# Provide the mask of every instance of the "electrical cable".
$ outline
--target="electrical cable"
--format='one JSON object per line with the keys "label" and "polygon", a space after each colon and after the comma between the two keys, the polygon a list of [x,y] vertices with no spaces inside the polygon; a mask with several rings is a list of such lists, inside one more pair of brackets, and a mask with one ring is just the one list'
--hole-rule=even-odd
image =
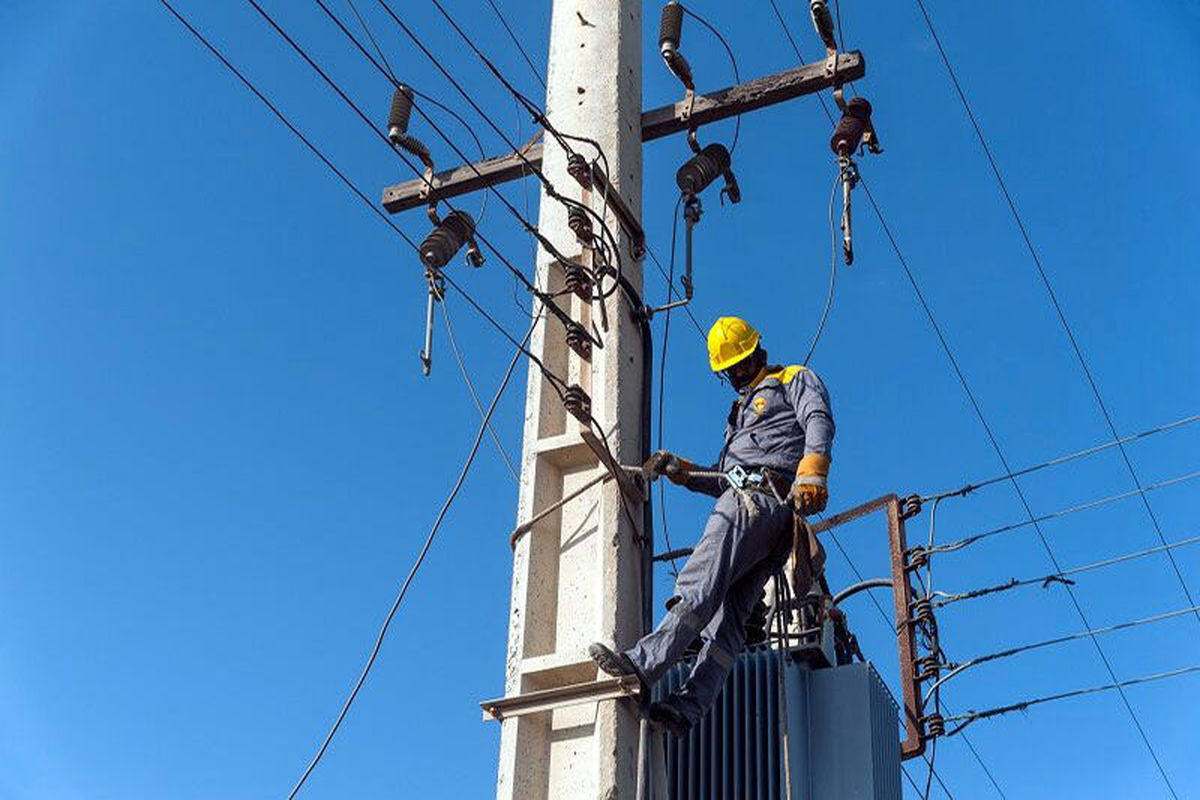
{"label": "electrical cable", "polygon": [[[448,342],[473,403],[482,419],[485,411],[456,340],[447,306],[447,302],[444,298],[438,305],[441,309]],[[487,426],[490,437],[495,445],[496,449],[515,482],[519,484],[519,475],[494,428],[489,421]]]}
{"label": "electrical cable", "polygon": [[260,101],[268,108],[277,119],[294,135],[331,171],[379,217],[414,249],[419,252],[419,245],[400,228],[369,199],[319,148],[283,114],[275,104],[268,98],[202,34],[166,0],[160,0],[163,6],[229,71]]}
{"label": "electrical cable", "polygon": [[[936,619],[931,615],[928,621],[920,623],[918,630],[922,635],[926,649],[935,660],[943,663],[948,660],[941,646],[937,632]],[[932,547],[936,534],[937,511],[941,500],[934,500],[930,510],[930,519],[927,540],[928,546]],[[938,737],[934,737],[930,749],[929,760],[930,774],[927,778],[922,800],[928,800],[931,786],[930,782],[937,751]],[[926,595],[934,590],[933,559],[926,559],[924,585]],[[943,707],[940,685],[936,685],[931,693],[935,714],[942,715]],[[920,579],[920,570],[913,572]],[[928,696],[922,705],[922,709],[928,702]]]}
{"label": "electrical cable", "polygon": [[[623,275],[623,269],[617,241],[606,220],[585,204],[566,197],[558,192],[542,171],[529,162],[517,146],[450,73],[408,25],[399,17],[385,0],[376,0],[401,30],[418,48],[497,135],[511,148],[513,152],[538,178],[548,196],[569,208],[576,208],[596,220],[611,243],[617,259],[618,281]],[[569,154],[574,152],[559,133],[552,127],[542,111],[508,81],[493,63],[479,49],[438,0],[432,0],[440,13],[451,25],[463,40],[513,96],[517,98],[546,130],[556,136]],[[536,226],[526,222],[527,231],[536,236],[549,252],[561,261],[567,261],[552,244],[537,232]],[[504,202],[514,214],[517,210],[504,198]],[[475,167],[460,154],[469,167]],[[591,141],[579,137],[580,141]],[[316,1],[324,7],[321,0]],[[599,145],[592,142],[599,150]]]}
{"label": "electrical cable", "polygon": [[[479,150],[481,159],[487,160],[486,152],[478,136],[473,129],[460,114],[431,95],[410,86],[409,88],[415,96],[433,105],[454,118],[470,135],[475,142]],[[489,193],[485,192],[482,195],[479,213],[475,221],[476,227],[482,225],[486,215]]]}
{"label": "electrical cable", "polygon": [[834,220],[834,204],[836,197],[836,191],[840,183],[840,172],[832,185],[828,207],[828,212],[831,240],[831,254],[829,284],[823,309],[816,329],[811,340],[809,348],[802,363],[806,368],[813,355],[827,322],[834,299],[835,293],[837,270],[837,259],[838,247],[836,226]]}
{"label": "electrical cable", "polygon": [[1140,432],[1056,457],[1016,471],[966,485],[959,489],[921,497],[922,502],[957,496],[964,496],[978,489],[1000,482],[1032,473],[1046,468],[1063,464],[1115,447],[1200,421],[1200,415],[1190,415],[1171,422]]}
{"label": "electrical cable", "polygon": [[[419,245],[409,236],[360,189],[301,131],[218,49],[166,0],[160,0],[163,6],[232,74],[294,135],[349,189],[362,201],[365,206],[415,251],[419,253]],[[544,362],[528,349],[523,347],[495,318],[484,309],[448,274],[443,273],[444,279],[487,321],[512,344],[520,348],[525,356],[538,367],[540,372],[554,389],[561,394],[567,383],[547,368]]]}
{"label": "electrical cable", "polygon": [[[719,41],[725,50],[729,58],[734,76],[735,85],[741,85],[740,71],[732,49],[723,35],[719,32],[717,28],[687,6],[679,4],[684,13],[693,18],[709,30]],[[741,112],[735,116],[735,132],[729,150],[729,155],[732,156],[736,150],[740,135],[741,121]]]}
{"label": "electrical cable", "polygon": [[930,751],[928,757],[928,763],[929,767],[923,793],[922,794],[922,800],[928,800],[930,794],[934,772],[934,763],[936,759],[937,746],[939,737],[934,737],[930,745]]}
{"label": "electrical cable", "polygon": [[[860,176],[860,182],[879,224],[890,244],[939,342],[991,444],[1006,474],[1013,471],[964,374],[914,275],[865,179]],[[1118,681],[1110,660],[1094,636],[1091,640],[1098,656],[1115,685],[1132,723],[1171,793],[1177,798],[1174,788],[1148,735],[1129,699]],[[1061,570],[1056,556],[1039,524],[1034,521],[1033,526],[1045,553],[1056,570]],[[1009,480],[1027,516],[1033,518],[1034,514],[1022,488],[1014,477]],[[1066,586],[1068,598],[1085,628],[1091,627],[1080,603],[1071,587]],[[830,123],[834,124],[834,118],[823,96],[818,93],[817,98]],[[769,0],[785,32],[787,27],[773,0]],[[787,36],[801,64],[803,58],[789,32]],[[1119,438],[1114,429],[1113,438]]]}
{"label": "electrical cable", "polygon": [[[922,0],[916,0],[938,52],[979,141],[997,183],[1049,298],[1113,439],[1120,439],[1115,423],[1076,337],[1055,292],[1033,242],[970,104],[928,12]],[[1167,557],[1189,604],[1195,606],[1196,602],[1172,553],[1168,551]],[[1145,510],[1161,543],[1167,543],[1160,523],[1144,492],[1140,496]],[[1141,481],[1124,446],[1118,445],[1122,459],[1136,488],[1140,491],[1142,487]],[[1163,777],[1174,795],[1174,789],[1161,766]],[[1195,617],[1200,623],[1200,610]]]}
{"label": "electrical cable", "polygon": [[[672,308],[668,307],[664,315],[660,362],[657,410],[657,442],[655,450],[663,449],[665,408],[664,403],[668,346]],[[664,304],[669,307],[674,298],[674,273],[675,269],[677,224],[683,198],[681,194],[676,203],[672,218],[672,230],[669,266],[667,281],[667,298]],[[673,550],[670,539],[667,518],[665,487],[661,479],[659,483],[660,513],[664,542],[668,552]],[[677,580],[679,573],[675,558],[670,558],[669,563],[672,574]]]}
{"label": "electrical cable", "polygon": [[373,35],[371,30],[364,18],[360,13],[354,0],[347,0],[347,4],[374,48],[380,60],[386,68],[387,75],[391,77],[393,83],[398,84],[400,83],[395,73],[378,42]]}
{"label": "electrical cable", "polygon": [[[389,77],[394,87],[398,89],[402,85],[386,57],[382,49],[364,18],[360,13],[354,0],[347,0],[347,3],[360,26],[375,50],[385,69],[385,75]],[[431,103],[456,119],[474,140],[480,152],[481,159],[486,159],[486,154],[481,141],[471,126],[456,112],[432,96],[419,91],[412,87],[407,87],[417,96]],[[488,193],[482,197],[480,210],[475,221],[476,226],[482,225],[486,213]]]}
{"label": "electrical cable", "polygon": [[[287,32],[254,0],[247,0],[271,26],[322,78],[389,147],[418,175],[424,176],[385,135]],[[509,145],[524,163],[529,163],[497,125],[486,115],[453,77],[391,9],[385,0],[378,0],[395,22],[434,64],[468,102]],[[477,230],[474,238],[499,257],[509,270],[521,280],[529,291],[569,329],[576,323],[547,295],[539,290]],[[516,208],[490,184],[490,189],[552,255],[565,263],[565,259],[533,224],[522,218]],[[322,0],[314,0],[337,26],[378,69],[382,70],[361,44]],[[640,296],[624,277],[618,265],[617,284],[634,310],[639,312],[643,306]],[[529,165],[541,177],[546,193],[568,206],[573,205],[596,217],[596,212],[583,204],[558,195],[542,173]],[[419,106],[413,106],[431,126],[479,176],[479,171],[440,128]],[[594,416],[589,413],[589,421],[600,437],[610,460],[616,462],[605,432]],[[487,60],[441,7],[437,0],[432,0],[478,55]],[[638,530],[623,496],[622,506],[634,531]],[[604,347],[602,343],[585,330],[584,335],[597,347]],[[490,67],[512,92],[519,95],[488,61]],[[598,217],[603,229],[611,233],[605,220]],[[555,387],[561,399],[565,399],[565,390]],[[640,330],[643,337],[648,336],[648,329],[643,325]],[[453,205],[443,199],[444,203],[454,211]],[[483,311],[468,297],[477,310]],[[454,285],[448,275],[443,277]],[[614,250],[618,247],[613,237]]]}
{"label": "electrical cable", "polygon": [[[380,0],[385,9],[401,29],[421,50],[511,148],[522,164],[540,179],[548,195],[569,207],[576,207],[600,221],[601,227],[615,244],[615,240],[605,220],[599,218],[595,211],[583,204],[558,194],[543,173],[535,167],[497,125],[486,115],[453,77],[386,3]],[[423,181],[425,176],[344,93],[289,35],[285,32],[252,0],[246,0],[259,8],[259,12],[293,48],[386,143],[417,175]],[[526,231],[534,237],[560,263],[567,263],[568,259],[505,197],[491,183],[486,189],[495,195]],[[314,0],[325,14],[381,74],[394,82],[394,78],[376,61],[337,15],[333,13],[324,0]],[[483,177],[478,168],[419,105],[413,105],[418,113],[478,177]],[[531,292],[536,293],[536,288],[478,232],[475,238],[498,256],[501,260]],[[632,306],[641,302],[635,292],[631,298],[629,283],[619,283]],[[558,309],[554,314],[566,324],[567,317]],[[453,210],[454,206],[442,197],[441,202]],[[621,274],[619,254],[617,276]],[[601,344],[593,339],[593,344]]]}
{"label": "electrical cable", "polygon": [[1200,672],[1200,664],[1101,685],[1044,696],[982,711],[973,711],[945,718],[947,722],[960,722],[960,724],[947,732],[946,736],[953,736],[975,721],[1029,708],[1034,705],[1115,689],[1120,690],[1126,687],[1194,673]]}
{"label": "electrical cable", "polygon": [[[963,376],[939,326],[904,257],[884,220],[881,212],[867,188],[867,193],[877,217],[880,221],[905,272],[926,314],[954,368],[977,414],[990,434],[990,429]],[[1006,794],[970,739],[963,738],[973,757],[997,793],[1004,799]],[[775,1],[768,0],[783,32],[799,62],[803,65],[804,59]],[[817,94],[817,99],[830,123],[834,124],[834,119],[823,96]],[[871,594],[871,599],[888,626],[892,625],[875,597]],[[849,562],[849,557],[831,531],[831,536]],[[860,177],[860,181],[866,190],[866,182]],[[855,571],[861,581],[862,577],[855,567]]]}
{"label": "electrical cable", "polygon": [[1200,543],[1200,536],[1194,536],[1189,538],[1117,556],[1077,567],[1027,579],[1012,579],[1005,583],[959,593],[932,592],[938,599],[933,601],[934,607],[942,607],[958,601],[975,598],[1039,583],[1045,588],[1053,584],[1061,584],[1068,587],[1074,583],[1067,576],[1079,574],[1141,558],[1151,555]]}
{"label": "electrical cable", "polygon": [[[536,326],[531,326],[523,341],[517,344],[513,358],[482,422],[454,486],[440,510],[428,535],[381,628],[362,671],[324,740],[287,797],[292,800],[302,787],[324,754],[358,694],[377,658],[387,631],[423,561],[430,548],[443,520],[462,486],[481,444],[483,435],[516,366],[523,354],[537,362],[547,378],[555,377],[524,347]],[[288,128],[328,168],[374,212],[412,247],[417,250],[418,245],[392,221],[329,159],[234,65],[202,34],[166,0],[159,0],[178,22],[182,25]],[[461,288],[456,286],[462,295],[478,310],[483,311]],[[488,317],[507,337],[507,332],[489,316]]]}
{"label": "electrical cable", "polygon": [[[944,683],[968,669],[981,664],[1010,657],[1033,650],[1077,640],[1090,636],[1088,630],[1044,640],[976,657],[960,663],[945,665],[951,670],[935,682],[926,693],[926,699]],[[1093,633],[1103,634],[1130,629],[1192,614],[1197,610],[1194,606],[1180,609],[1134,620],[1094,629]]]}
{"label": "electrical cable", "polygon": [[[246,0],[272,28],[322,79],[342,100],[414,173],[423,178],[424,173],[404,155],[348,95],[266,11],[257,0]],[[505,267],[524,284],[527,290],[568,327],[572,324],[571,317],[548,296],[527,279],[521,271],[477,229],[473,237],[500,260]],[[338,24],[339,28],[356,43],[364,54],[383,71],[352,34],[322,0],[315,0],[325,13]],[[418,104],[413,107],[465,161],[465,155]],[[498,192],[494,192],[518,219],[553,252],[553,247],[536,232],[536,228],[519,216],[519,212]],[[603,347],[602,343],[585,331],[585,335],[592,341],[593,345]],[[458,210],[443,198],[443,203],[453,211]]]}
{"label": "electrical cable", "polygon": [[506,18],[492,0],[487,0],[487,2],[495,14],[507,33],[510,39],[517,48],[525,62],[544,89],[548,89],[546,82],[541,73],[536,67],[522,44],[509,25]]}
{"label": "electrical cable", "polygon": [[[316,753],[289,794],[287,800],[293,800],[319,762],[332,740],[365,682],[378,656],[389,628],[410,586],[432,545],[441,524],[463,485],[480,447],[491,418],[521,358],[521,349],[516,349],[502,380],[485,414],[454,485],[439,511],[432,526],[379,631],[362,670],[352,689]],[[529,328],[523,343],[528,341],[537,324]]]}
{"label": "electrical cable", "polygon": [[860,581],[845,588],[834,594],[831,599],[831,604],[836,606],[846,599],[861,592],[874,588],[891,588],[893,583],[891,578],[874,578]]}
{"label": "electrical cable", "polygon": [[[1120,438],[1113,418],[1055,292],[1039,255],[985,137],[922,0],[917,0],[917,4],[970,122],[978,138],[990,167],[1043,285],[1110,432],[1114,439]],[[1173,555],[1167,554],[1180,586],[1190,605],[1196,605],[1191,592]],[[1141,494],[1143,505],[1161,543],[1166,541],[1158,519],[1146,496]],[[1123,461],[1137,489],[1142,490],[1141,481],[1124,446],[1118,445]],[[1195,616],[1200,623],[1200,611]]]}
{"label": "electrical cable", "polygon": [[[439,512],[421,550],[384,621],[360,675],[316,753],[289,794],[289,800],[295,797],[321,759],[357,696],[377,658],[387,631],[423,561],[430,548],[444,518],[462,486],[477,453],[491,417],[522,354],[530,355],[522,344],[518,346],[504,378],[485,416],[454,486]],[[166,0],[160,0],[166,9],[261,101],[273,112],[275,116],[376,213],[415,249],[417,245],[385,215],[297,128],[236,67]],[[531,326],[525,342],[535,329]]]}
{"label": "electrical cable", "polygon": [[[1004,525],[948,543],[931,547],[925,551],[930,554],[953,552],[960,550],[984,539],[1049,520],[1058,518],[1110,504],[1140,494],[1138,489],[1124,492],[1104,497],[1062,509],[1020,522]],[[1200,478],[1200,470],[1148,485],[1140,491],[1145,492],[1158,490]]]}

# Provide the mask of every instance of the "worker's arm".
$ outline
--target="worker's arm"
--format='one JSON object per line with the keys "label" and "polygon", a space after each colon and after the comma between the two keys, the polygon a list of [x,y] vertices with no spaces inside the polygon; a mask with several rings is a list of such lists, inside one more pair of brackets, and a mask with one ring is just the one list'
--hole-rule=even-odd
{"label": "worker's arm", "polygon": [[720,496],[724,488],[720,478],[708,476],[697,476],[692,473],[699,472],[716,472],[716,466],[698,466],[694,463],[666,451],[660,451],[652,457],[652,470],[667,477],[671,482],[693,491],[716,497]]}
{"label": "worker's arm", "polygon": [[790,496],[799,511],[805,515],[824,511],[828,498],[827,480],[831,463],[832,446],[835,428],[828,391],[819,377],[810,370],[804,369],[799,371],[787,386],[788,395],[805,438],[804,454],[800,460]]}

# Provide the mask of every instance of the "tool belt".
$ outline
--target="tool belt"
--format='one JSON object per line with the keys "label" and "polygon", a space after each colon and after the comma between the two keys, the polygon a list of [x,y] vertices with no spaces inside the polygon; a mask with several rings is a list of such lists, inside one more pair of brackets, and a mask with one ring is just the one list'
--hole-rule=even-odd
{"label": "tool belt", "polygon": [[763,492],[786,502],[791,489],[792,481],[790,477],[786,476],[771,468],[765,467],[745,467],[738,465],[727,471],[726,475],[731,485],[738,489]]}

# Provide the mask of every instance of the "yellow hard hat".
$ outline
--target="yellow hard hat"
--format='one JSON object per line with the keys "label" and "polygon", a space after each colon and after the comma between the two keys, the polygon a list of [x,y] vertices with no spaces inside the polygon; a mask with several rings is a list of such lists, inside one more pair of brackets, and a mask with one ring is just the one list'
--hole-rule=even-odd
{"label": "yellow hard hat", "polygon": [[708,350],[711,369],[715,372],[726,370],[753,353],[759,344],[760,334],[743,319],[736,317],[721,317],[711,326],[707,339]]}

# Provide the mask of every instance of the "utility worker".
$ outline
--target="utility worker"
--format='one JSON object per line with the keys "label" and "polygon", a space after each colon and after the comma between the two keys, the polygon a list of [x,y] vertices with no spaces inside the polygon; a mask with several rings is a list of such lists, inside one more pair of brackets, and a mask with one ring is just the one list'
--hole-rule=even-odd
{"label": "utility worker", "polygon": [[[654,455],[650,467],[680,486],[718,498],[701,537],[676,582],[675,594],[660,625],[629,649],[619,653],[600,643],[591,644],[588,652],[603,672],[615,676],[636,675],[648,690],[681,656],[698,634],[703,645],[688,679],[677,692],[649,707],[649,718],[679,737],[702,717],[721,689],[745,640],[744,626],[770,577],[784,566],[791,551],[794,514],[808,515],[823,511],[827,502],[827,483],[834,426],[828,393],[820,378],[802,366],[769,366],[759,333],[741,318],[721,317],[710,329],[707,341],[711,370],[724,375],[738,394],[728,416],[723,447],[716,465],[702,468],[663,450]],[[735,468],[764,476],[757,484],[736,487],[726,478],[692,473],[728,473]]]}

